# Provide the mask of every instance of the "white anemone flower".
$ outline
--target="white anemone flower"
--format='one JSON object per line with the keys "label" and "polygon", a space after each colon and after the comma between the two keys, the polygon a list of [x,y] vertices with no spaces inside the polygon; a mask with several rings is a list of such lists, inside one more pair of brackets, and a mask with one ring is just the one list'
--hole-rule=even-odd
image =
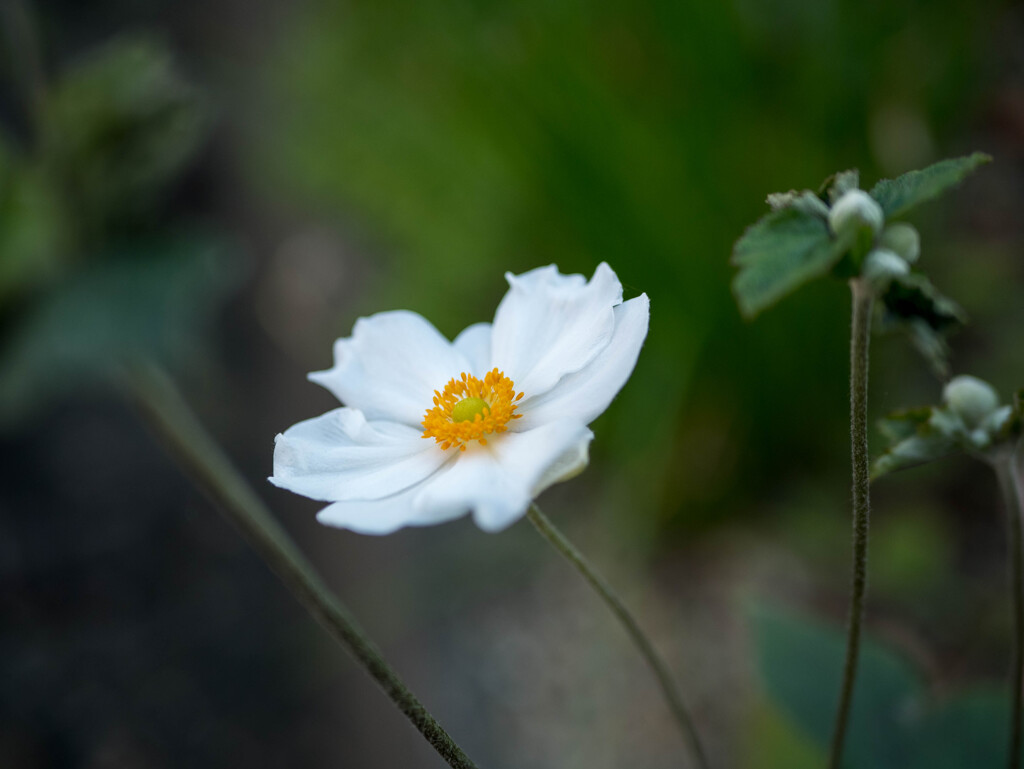
{"label": "white anemone flower", "polygon": [[562,275],[553,264],[518,275],[505,274],[510,288],[498,306],[493,323],[472,324],[450,342],[420,315],[407,311],[384,312],[357,320],[351,336],[334,343],[334,368],[308,375],[346,405],[289,428],[275,440],[273,485],[331,504],[316,516],[321,523],[369,534],[387,534],[402,527],[438,524],[471,512],[480,529],[499,531],[523,516],[534,498],[551,485],[575,476],[586,466],[592,433],[586,426],[606,409],[632,372],[648,330],[649,300],[645,294],[623,303],[622,286],[611,268],[602,262],[589,282],[581,274]]}

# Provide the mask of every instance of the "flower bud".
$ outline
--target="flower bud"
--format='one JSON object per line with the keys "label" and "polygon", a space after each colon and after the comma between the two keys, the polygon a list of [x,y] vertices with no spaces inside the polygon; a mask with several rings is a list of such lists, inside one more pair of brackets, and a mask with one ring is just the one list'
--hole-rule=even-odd
{"label": "flower bud", "polygon": [[902,258],[892,251],[882,248],[872,249],[865,258],[862,269],[862,276],[879,288],[883,287],[895,278],[907,274],[909,270],[909,266]]}
{"label": "flower bud", "polygon": [[858,189],[852,189],[843,194],[829,211],[829,223],[833,232],[838,236],[864,228],[869,228],[873,234],[881,230],[884,223],[884,214],[878,203],[867,193]]}
{"label": "flower bud", "polygon": [[895,223],[885,227],[879,242],[882,247],[888,249],[897,254],[907,262],[912,264],[918,259],[920,252],[920,239],[917,230],[911,225],[904,223]]}
{"label": "flower bud", "polygon": [[964,422],[969,428],[973,429],[980,425],[999,405],[999,397],[991,385],[975,377],[967,375],[963,375],[953,378],[945,387],[943,393],[943,399],[949,408],[962,418]]}

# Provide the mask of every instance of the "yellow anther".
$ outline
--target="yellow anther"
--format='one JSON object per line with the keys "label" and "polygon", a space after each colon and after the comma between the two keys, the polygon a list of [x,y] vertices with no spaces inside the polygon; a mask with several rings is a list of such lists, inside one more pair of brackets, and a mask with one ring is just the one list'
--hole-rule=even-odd
{"label": "yellow anther", "polygon": [[507,428],[507,422],[522,415],[514,413],[518,401],[524,394],[515,392],[514,383],[498,369],[492,369],[482,380],[468,373],[461,373],[458,379],[453,378],[445,386],[443,392],[435,391],[433,399],[434,406],[426,411],[422,424],[424,428],[423,438],[434,438],[443,451],[453,447],[465,450],[467,442],[477,440],[486,446],[485,434],[504,432]]}

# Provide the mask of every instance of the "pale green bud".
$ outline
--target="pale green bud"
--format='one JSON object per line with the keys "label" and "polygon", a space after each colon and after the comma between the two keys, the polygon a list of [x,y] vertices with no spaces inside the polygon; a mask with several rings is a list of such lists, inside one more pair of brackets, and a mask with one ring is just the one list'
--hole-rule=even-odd
{"label": "pale green bud", "polygon": [[852,189],[843,194],[830,209],[829,216],[829,224],[833,232],[838,236],[864,228],[869,228],[873,234],[877,233],[882,229],[884,222],[884,214],[878,203],[867,193],[858,189]]}
{"label": "pale green bud", "polygon": [[909,266],[902,258],[892,251],[882,248],[872,249],[865,258],[862,269],[862,275],[875,286],[882,287],[886,285],[895,278],[909,273]]}
{"label": "pale green bud", "polygon": [[905,223],[895,223],[885,227],[879,241],[881,247],[891,250],[909,263],[914,263],[920,256],[920,240],[918,232],[912,225]]}
{"label": "pale green bud", "polygon": [[987,383],[975,377],[967,375],[963,375],[954,378],[946,385],[943,391],[943,400],[952,411],[961,417],[968,428],[973,429],[977,427],[991,414],[999,407],[999,398],[995,390]]}

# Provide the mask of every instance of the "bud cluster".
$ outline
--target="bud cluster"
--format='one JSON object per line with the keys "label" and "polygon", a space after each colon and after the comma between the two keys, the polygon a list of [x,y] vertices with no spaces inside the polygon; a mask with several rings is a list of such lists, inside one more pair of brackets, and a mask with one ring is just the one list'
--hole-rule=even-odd
{"label": "bud cluster", "polygon": [[918,259],[920,252],[920,241],[918,233],[914,227],[905,223],[894,223],[886,226],[884,213],[879,203],[865,191],[854,188],[846,191],[839,197],[829,211],[828,220],[831,231],[838,238],[849,238],[853,243],[860,242],[870,244],[861,266],[861,275],[879,290],[884,289],[892,280],[908,273],[910,265]]}

